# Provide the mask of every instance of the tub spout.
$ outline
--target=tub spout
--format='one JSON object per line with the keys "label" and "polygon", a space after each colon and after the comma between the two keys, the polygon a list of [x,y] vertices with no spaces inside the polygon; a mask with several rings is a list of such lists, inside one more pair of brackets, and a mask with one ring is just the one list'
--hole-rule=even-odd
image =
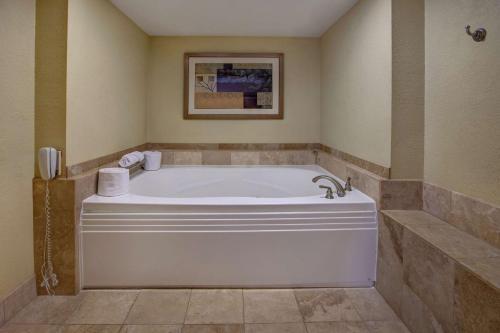
{"label": "tub spout", "polygon": [[335,179],[334,178],[327,175],[319,175],[321,176],[317,176],[312,179],[312,180],[315,184],[318,180],[323,179],[330,180],[328,181],[332,182],[336,189],[337,194],[339,197],[343,197],[347,194],[346,193],[342,185]]}

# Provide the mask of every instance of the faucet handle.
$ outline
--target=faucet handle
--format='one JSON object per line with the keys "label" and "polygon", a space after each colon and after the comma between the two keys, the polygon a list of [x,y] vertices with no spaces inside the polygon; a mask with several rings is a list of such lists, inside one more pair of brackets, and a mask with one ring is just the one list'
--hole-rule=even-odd
{"label": "faucet handle", "polygon": [[328,190],[326,192],[325,198],[330,199],[334,199],[332,188],[328,186],[323,185],[319,185],[319,189],[320,188]]}
{"label": "faucet handle", "polygon": [[344,189],[346,190],[344,191],[352,191],[351,178],[352,177],[347,177],[347,178]]}

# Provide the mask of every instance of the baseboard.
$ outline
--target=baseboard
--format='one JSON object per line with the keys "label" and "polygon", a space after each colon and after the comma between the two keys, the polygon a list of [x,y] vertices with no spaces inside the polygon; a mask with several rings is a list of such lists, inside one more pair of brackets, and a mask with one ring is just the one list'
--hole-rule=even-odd
{"label": "baseboard", "polygon": [[36,297],[36,287],[35,276],[33,275],[28,279],[17,287],[13,291],[0,301],[0,327],[2,326],[13,317]]}

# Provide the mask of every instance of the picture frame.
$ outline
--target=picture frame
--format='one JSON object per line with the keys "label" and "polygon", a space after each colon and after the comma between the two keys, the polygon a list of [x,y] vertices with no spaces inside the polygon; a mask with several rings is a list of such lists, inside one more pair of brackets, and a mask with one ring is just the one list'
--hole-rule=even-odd
{"label": "picture frame", "polygon": [[284,119],[284,113],[284,57],[283,53],[184,53],[184,119],[228,120]]}

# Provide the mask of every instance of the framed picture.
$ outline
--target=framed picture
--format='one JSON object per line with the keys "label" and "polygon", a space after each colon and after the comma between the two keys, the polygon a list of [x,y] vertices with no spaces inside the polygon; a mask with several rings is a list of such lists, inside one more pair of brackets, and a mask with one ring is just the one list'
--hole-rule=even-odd
{"label": "framed picture", "polygon": [[283,119],[283,53],[185,53],[184,58],[184,119],[228,119],[232,120],[239,119]]}

